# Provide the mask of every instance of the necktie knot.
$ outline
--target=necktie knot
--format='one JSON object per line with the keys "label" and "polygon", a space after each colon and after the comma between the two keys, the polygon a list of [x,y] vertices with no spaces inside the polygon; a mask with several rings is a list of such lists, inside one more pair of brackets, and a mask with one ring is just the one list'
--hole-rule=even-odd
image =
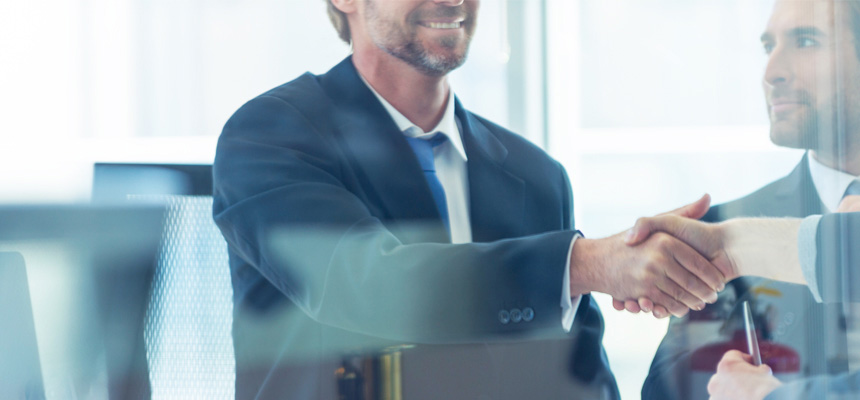
{"label": "necktie knot", "polygon": [[855,179],[848,187],[845,192],[843,196],[843,199],[845,196],[854,195],[860,195],[860,179]]}
{"label": "necktie knot", "polygon": [[410,137],[406,138],[416,156],[423,171],[428,172],[435,172],[434,154],[433,149],[445,142],[448,138],[443,134],[439,132],[426,139]]}
{"label": "necktie knot", "polygon": [[836,211],[839,212],[860,212],[860,179],[855,179],[847,188],[839,205]]}

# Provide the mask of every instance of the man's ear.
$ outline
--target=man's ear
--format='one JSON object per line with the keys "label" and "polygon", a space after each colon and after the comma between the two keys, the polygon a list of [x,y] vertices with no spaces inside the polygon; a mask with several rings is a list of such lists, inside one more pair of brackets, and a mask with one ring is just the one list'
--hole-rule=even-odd
{"label": "man's ear", "polygon": [[334,7],[345,14],[354,14],[357,10],[357,6],[358,0],[331,0]]}

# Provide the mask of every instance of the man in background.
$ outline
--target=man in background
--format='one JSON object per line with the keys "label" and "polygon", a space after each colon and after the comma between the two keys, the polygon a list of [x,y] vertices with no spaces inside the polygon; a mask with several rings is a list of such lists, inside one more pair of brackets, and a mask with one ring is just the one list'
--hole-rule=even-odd
{"label": "man in background", "polygon": [[[792,173],[741,199],[715,207],[702,219],[709,221],[719,221],[739,217],[801,217],[844,210],[848,207],[844,197],[860,193],[860,184],[855,181],[860,172],[860,54],[860,3],[853,1],[814,0],[804,1],[777,1],[761,41],[768,58],[763,83],[771,125],[771,141],[780,146],[808,149],[807,153]],[[734,280],[716,304],[682,319],[673,319],[654,360],[642,391],[642,399],[688,399],[707,398],[705,381],[693,379],[695,351],[709,343],[728,340],[739,325],[739,303],[750,299],[754,310],[763,310],[770,304],[771,325],[758,320],[766,339],[803,351],[801,374],[807,376],[845,371],[854,366],[846,354],[852,354],[845,336],[846,310],[842,305],[822,305],[816,302],[805,288],[773,282],[753,277]],[[767,328],[777,326],[775,318],[783,318],[788,314],[795,318],[782,335]],[[727,333],[718,332],[716,326],[706,321],[715,317],[724,319]],[[782,297],[772,299],[755,293],[774,293]],[[836,333],[822,336],[820,331]]]}

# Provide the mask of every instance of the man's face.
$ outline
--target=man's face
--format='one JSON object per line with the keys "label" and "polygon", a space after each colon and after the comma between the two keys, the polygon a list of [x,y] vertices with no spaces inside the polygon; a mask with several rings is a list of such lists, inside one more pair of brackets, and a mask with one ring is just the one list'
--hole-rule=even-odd
{"label": "man's face", "polygon": [[366,0],[364,14],[367,31],[373,43],[385,52],[402,60],[429,75],[441,76],[462,65],[465,60],[471,38],[475,29],[479,0]]}
{"label": "man's face", "polygon": [[837,129],[844,123],[845,133],[860,128],[856,109],[860,104],[860,65],[854,45],[850,14],[847,7],[837,7],[835,14],[833,1],[809,0],[781,0],[776,3],[773,13],[765,31],[761,38],[768,60],[763,82],[771,125],[771,141],[780,146],[818,150],[832,150],[838,147]]}

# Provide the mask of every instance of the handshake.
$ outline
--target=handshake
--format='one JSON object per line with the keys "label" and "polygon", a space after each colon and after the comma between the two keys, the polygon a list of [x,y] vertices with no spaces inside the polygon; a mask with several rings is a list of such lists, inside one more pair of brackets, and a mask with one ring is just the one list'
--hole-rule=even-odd
{"label": "handshake", "polygon": [[764,219],[738,219],[716,224],[705,223],[698,221],[709,209],[710,197],[706,195],[695,202],[670,212],[653,217],[639,219],[631,230],[601,239],[578,238],[571,253],[570,282],[571,296],[596,291],[611,295],[614,299],[614,307],[619,310],[652,312],[655,317],[683,316],[690,310],[702,310],[707,303],[714,303],[727,282],[741,275],[754,275],[796,283],[805,283],[796,248],[798,220]]}

